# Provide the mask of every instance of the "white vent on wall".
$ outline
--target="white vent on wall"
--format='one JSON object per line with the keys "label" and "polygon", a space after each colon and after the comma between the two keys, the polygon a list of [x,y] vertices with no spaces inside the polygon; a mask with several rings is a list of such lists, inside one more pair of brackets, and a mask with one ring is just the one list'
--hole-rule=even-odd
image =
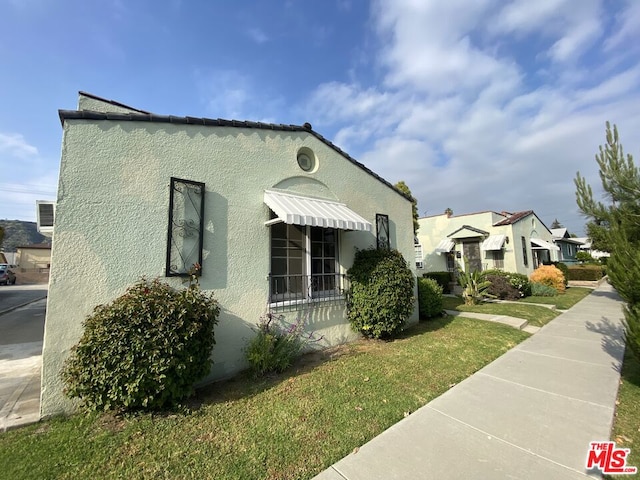
{"label": "white vent on wall", "polygon": [[55,201],[36,200],[37,214],[37,228],[38,232],[47,237],[51,237],[53,233],[55,216]]}

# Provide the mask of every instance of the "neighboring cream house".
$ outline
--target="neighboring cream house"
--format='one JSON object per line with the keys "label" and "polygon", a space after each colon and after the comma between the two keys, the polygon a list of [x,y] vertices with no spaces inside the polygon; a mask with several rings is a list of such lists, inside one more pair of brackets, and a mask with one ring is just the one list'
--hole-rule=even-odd
{"label": "neighboring cream house", "polygon": [[36,272],[41,273],[48,272],[51,264],[51,254],[52,248],[50,244],[46,243],[39,243],[16,247],[16,261],[21,272]]}
{"label": "neighboring cream house", "polygon": [[[552,241],[552,235],[549,230],[533,211],[525,211],[516,213],[486,211],[476,213],[457,215],[442,214],[418,219],[420,226],[415,244],[416,260],[418,275],[426,272],[441,271],[455,272],[458,267],[465,269],[465,258],[471,270],[499,269],[528,275],[543,262],[555,260],[559,249]],[[421,265],[418,259],[422,256]]]}
{"label": "neighboring cream house", "polygon": [[[301,126],[156,115],[80,92],[78,111],[59,111],[63,129],[61,168],[55,215],[52,263],[43,349],[42,414],[46,416],[71,409],[71,404],[63,397],[59,371],[71,348],[82,335],[82,322],[95,306],[112,301],[142,276],[159,277],[180,288],[185,274],[194,263],[202,264],[201,288],[213,292],[221,307],[210,380],[229,377],[246,367],[243,350],[260,316],[268,311],[282,313],[289,321],[304,317],[306,328],[323,336],[326,347],[358,338],[345,318],[344,290],[349,287],[345,275],[358,249],[380,246],[398,249],[414,269],[414,245],[411,202],[405,195],[317,133],[307,124]],[[417,307],[410,321],[417,322]]]}

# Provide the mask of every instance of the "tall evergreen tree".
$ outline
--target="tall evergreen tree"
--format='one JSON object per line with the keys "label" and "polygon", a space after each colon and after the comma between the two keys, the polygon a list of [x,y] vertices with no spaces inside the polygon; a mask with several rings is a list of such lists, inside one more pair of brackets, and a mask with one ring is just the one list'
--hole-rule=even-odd
{"label": "tall evergreen tree", "polygon": [[617,128],[606,122],[606,145],[600,147],[596,158],[599,168],[599,173],[607,204],[594,200],[592,188],[578,172],[575,181],[577,202],[581,212],[591,220],[588,225],[588,233],[598,235],[591,240],[597,240],[599,250],[605,245],[611,253],[607,266],[607,271],[611,283],[626,303],[625,310],[625,333],[628,346],[640,360],[640,173],[631,155],[624,155],[623,148],[620,143]]}
{"label": "tall evergreen tree", "polygon": [[419,228],[418,218],[419,218],[418,210],[417,205],[417,200],[413,196],[410,189],[404,181],[400,181],[394,185],[395,187],[410,197],[412,203],[413,225],[414,235],[416,234]]}
{"label": "tall evergreen tree", "polygon": [[559,222],[557,218],[552,222],[551,227],[553,229],[557,229],[565,227]]}

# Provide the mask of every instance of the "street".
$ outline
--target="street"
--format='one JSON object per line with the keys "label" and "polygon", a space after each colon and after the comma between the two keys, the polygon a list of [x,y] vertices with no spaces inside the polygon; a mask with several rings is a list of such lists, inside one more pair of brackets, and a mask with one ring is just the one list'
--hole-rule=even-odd
{"label": "street", "polygon": [[[47,290],[45,285],[31,285],[21,286],[0,286],[0,345],[7,345],[34,342],[41,342],[43,338]],[[39,300],[3,314],[5,311],[35,300]]]}
{"label": "street", "polygon": [[33,285],[16,285],[8,286],[0,285],[0,314],[7,310],[34,300],[46,297],[47,293],[47,284],[37,284]]}
{"label": "street", "polygon": [[41,357],[47,292],[46,285],[17,286],[0,287],[0,431],[37,421],[40,417],[39,412]]}

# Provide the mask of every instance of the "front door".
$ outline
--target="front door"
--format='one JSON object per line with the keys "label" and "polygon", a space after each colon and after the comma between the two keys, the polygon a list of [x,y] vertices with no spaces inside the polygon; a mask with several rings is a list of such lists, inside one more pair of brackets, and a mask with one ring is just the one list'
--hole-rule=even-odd
{"label": "front door", "polygon": [[470,271],[482,271],[482,263],[480,246],[480,242],[463,242],[463,254],[465,259],[468,263]]}

